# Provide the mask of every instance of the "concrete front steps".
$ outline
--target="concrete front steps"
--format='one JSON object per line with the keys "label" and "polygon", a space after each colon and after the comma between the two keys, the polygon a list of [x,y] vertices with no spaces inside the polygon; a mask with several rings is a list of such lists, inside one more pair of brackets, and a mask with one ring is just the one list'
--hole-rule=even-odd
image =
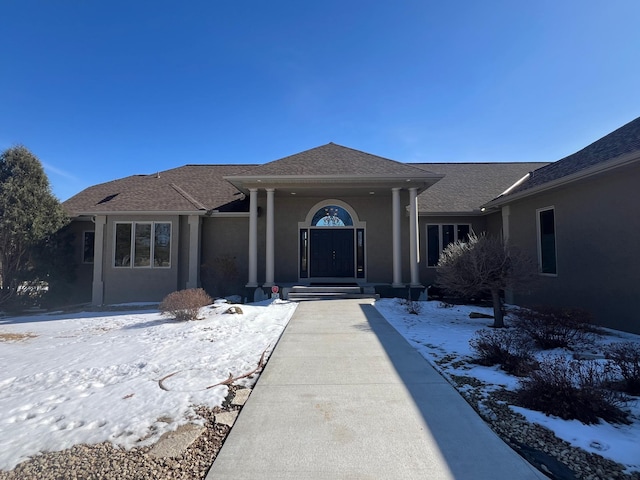
{"label": "concrete front steps", "polygon": [[338,285],[308,286],[294,286],[286,289],[286,299],[293,301],[323,300],[338,299],[362,299],[370,298],[379,299],[379,295],[375,293],[373,287],[347,286],[336,284]]}

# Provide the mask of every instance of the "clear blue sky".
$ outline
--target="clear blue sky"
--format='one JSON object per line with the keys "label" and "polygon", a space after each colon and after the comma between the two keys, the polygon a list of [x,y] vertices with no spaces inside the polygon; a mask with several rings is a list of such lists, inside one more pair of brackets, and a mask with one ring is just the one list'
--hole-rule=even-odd
{"label": "clear blue sky", "polygon": [[640,1],[632,0],[513,1],[509,0],[417,1],[325,0],[318,2],[271,0],[144,1],[88,0],[0,0],[0,150],[22,143],[42,160],[55,193],[62,201],[90,185],[134,174],[154,172],[191,163],[262,163],[331,142],[405,162],[520,161],[554,161],[579,149],[640,115]]}

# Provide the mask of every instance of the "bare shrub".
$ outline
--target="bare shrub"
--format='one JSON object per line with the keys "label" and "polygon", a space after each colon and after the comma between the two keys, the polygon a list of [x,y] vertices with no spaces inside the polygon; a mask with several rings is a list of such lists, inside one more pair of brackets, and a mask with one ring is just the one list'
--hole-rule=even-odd
{"label": "bare shrub", "polygon": [[610,366],[591,360],[585,361],[571,360],[558,356],[544,358],[540,363],[540,368],[531,372],[529,377],[520,380],[520,385],[516,393],[517,403],[523,407],[539,411],[565,419],[576,419],[586,424],[598,424],[600,419],[617,423],[628,423],[627,414],[621,408],[626,400],[622,395],[607,388],[613,377]]}
{"label": "bare shrub", "polygon": [[590,313],[582,309],[549,307],[537,307],[532,310],[521,310],[517,312],[516,326],[526,332],[534,341],[538,347],[542,349],[565,348],[572,349],[579,346],[593,343],[597,329],[593,324],[593,319]]}
{"label": "bare shrub", "polygon": [[166,296],[161,303],[159,307],[160,311],[164,314],[172,316],[177,320],[184,321],[198,319],[200,308],[213,303],[211,298],[202,288],[196,289],[188,289],[174,292]]}
{"label": "bare shrub", "polygon": [[413,300],[410,288],[409,290],[407,299],[403,300],[402,304],[407,312],[414,315],[419,315],[422,310],[422,303],[419,301]]}
{"label": "bare shrub", "polygon": [[537,270],[532,258],[506,245],[500,237],[470,234],[467,241],[457,241],[449,244],[441,254],[437,267],[437,286],[453,294],[468,297],[480,296],[490,292],[494,311],[494,327],[504,327],[503,318],[504,314],[500,294],[504,289],[516,289],[525,285],[530,285],[537,277]]}
{"label": "bare shrub", "polygon": [[537,367],[537,362],[533,354],[533,346],[532,341],[521,332],[516,329],[501,329],[499,330],[479,330],[469,342],[471,347],[477,354],[476,360],[479,364],[488,366],[495,365],[500,365],[502,369],[514,375],[522,376],[526,375]]}
{"label": "bare shrub", "polygon": [[640,395],[640,344],[633,342],[623,342],[609,345],[603,350],[607,359],[611,360],[617,370],[624,380],[624,386],[623,388],[625,392],[634,395]]}

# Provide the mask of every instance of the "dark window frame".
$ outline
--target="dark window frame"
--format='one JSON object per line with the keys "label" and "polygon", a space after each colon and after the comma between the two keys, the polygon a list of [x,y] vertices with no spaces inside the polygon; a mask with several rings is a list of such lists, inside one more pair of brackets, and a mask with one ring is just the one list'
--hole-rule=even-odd
{"label": "dark window frame", "polygon": [[[171,246],[173,231],[172,222],[162,221],[143,221],[123,222],[117,221],[114,225],[114,243],[112,264],[114,268],[133,268],[140,269],[159,268],[163,269],[171,268]],[[160,237],[169,235],[167,239]]]}
{"label": "dark window frame", "polygon": [[541,208],[536,210],[537,240],[538,262],[539,274],[547,276],[558,276],[557,259],[557,238],[555,206]]}
{"label": "dark window frame", "polygon": [[[426,262],[428,268],[436,268],[438,262],[443,250],[447,245],[460,239],[461,231],[462,226],[462,237],[467,236],[473,232],[471,223],[426,223],[426,251],[427,249]],[[434,230],[437,229],[437,238],[433,237]],[[433,249],[437,249],[437,257],[435,255],[436,251]],[[434,239],[436,244],[434,246]]]}

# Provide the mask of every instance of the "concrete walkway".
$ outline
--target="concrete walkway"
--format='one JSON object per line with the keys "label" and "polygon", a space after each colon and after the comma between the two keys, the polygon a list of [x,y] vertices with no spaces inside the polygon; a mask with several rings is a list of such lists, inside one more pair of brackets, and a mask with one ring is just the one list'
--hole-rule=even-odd
{"label": "concrete walkway", "polygon": [[546,478],[500,440],[450,385],[386,321],[377,311],[370,300],[303,301],[298,307],[208,475],[207,480],[245,479],[250,480],[383,479],[465,479],[518,480]]}

